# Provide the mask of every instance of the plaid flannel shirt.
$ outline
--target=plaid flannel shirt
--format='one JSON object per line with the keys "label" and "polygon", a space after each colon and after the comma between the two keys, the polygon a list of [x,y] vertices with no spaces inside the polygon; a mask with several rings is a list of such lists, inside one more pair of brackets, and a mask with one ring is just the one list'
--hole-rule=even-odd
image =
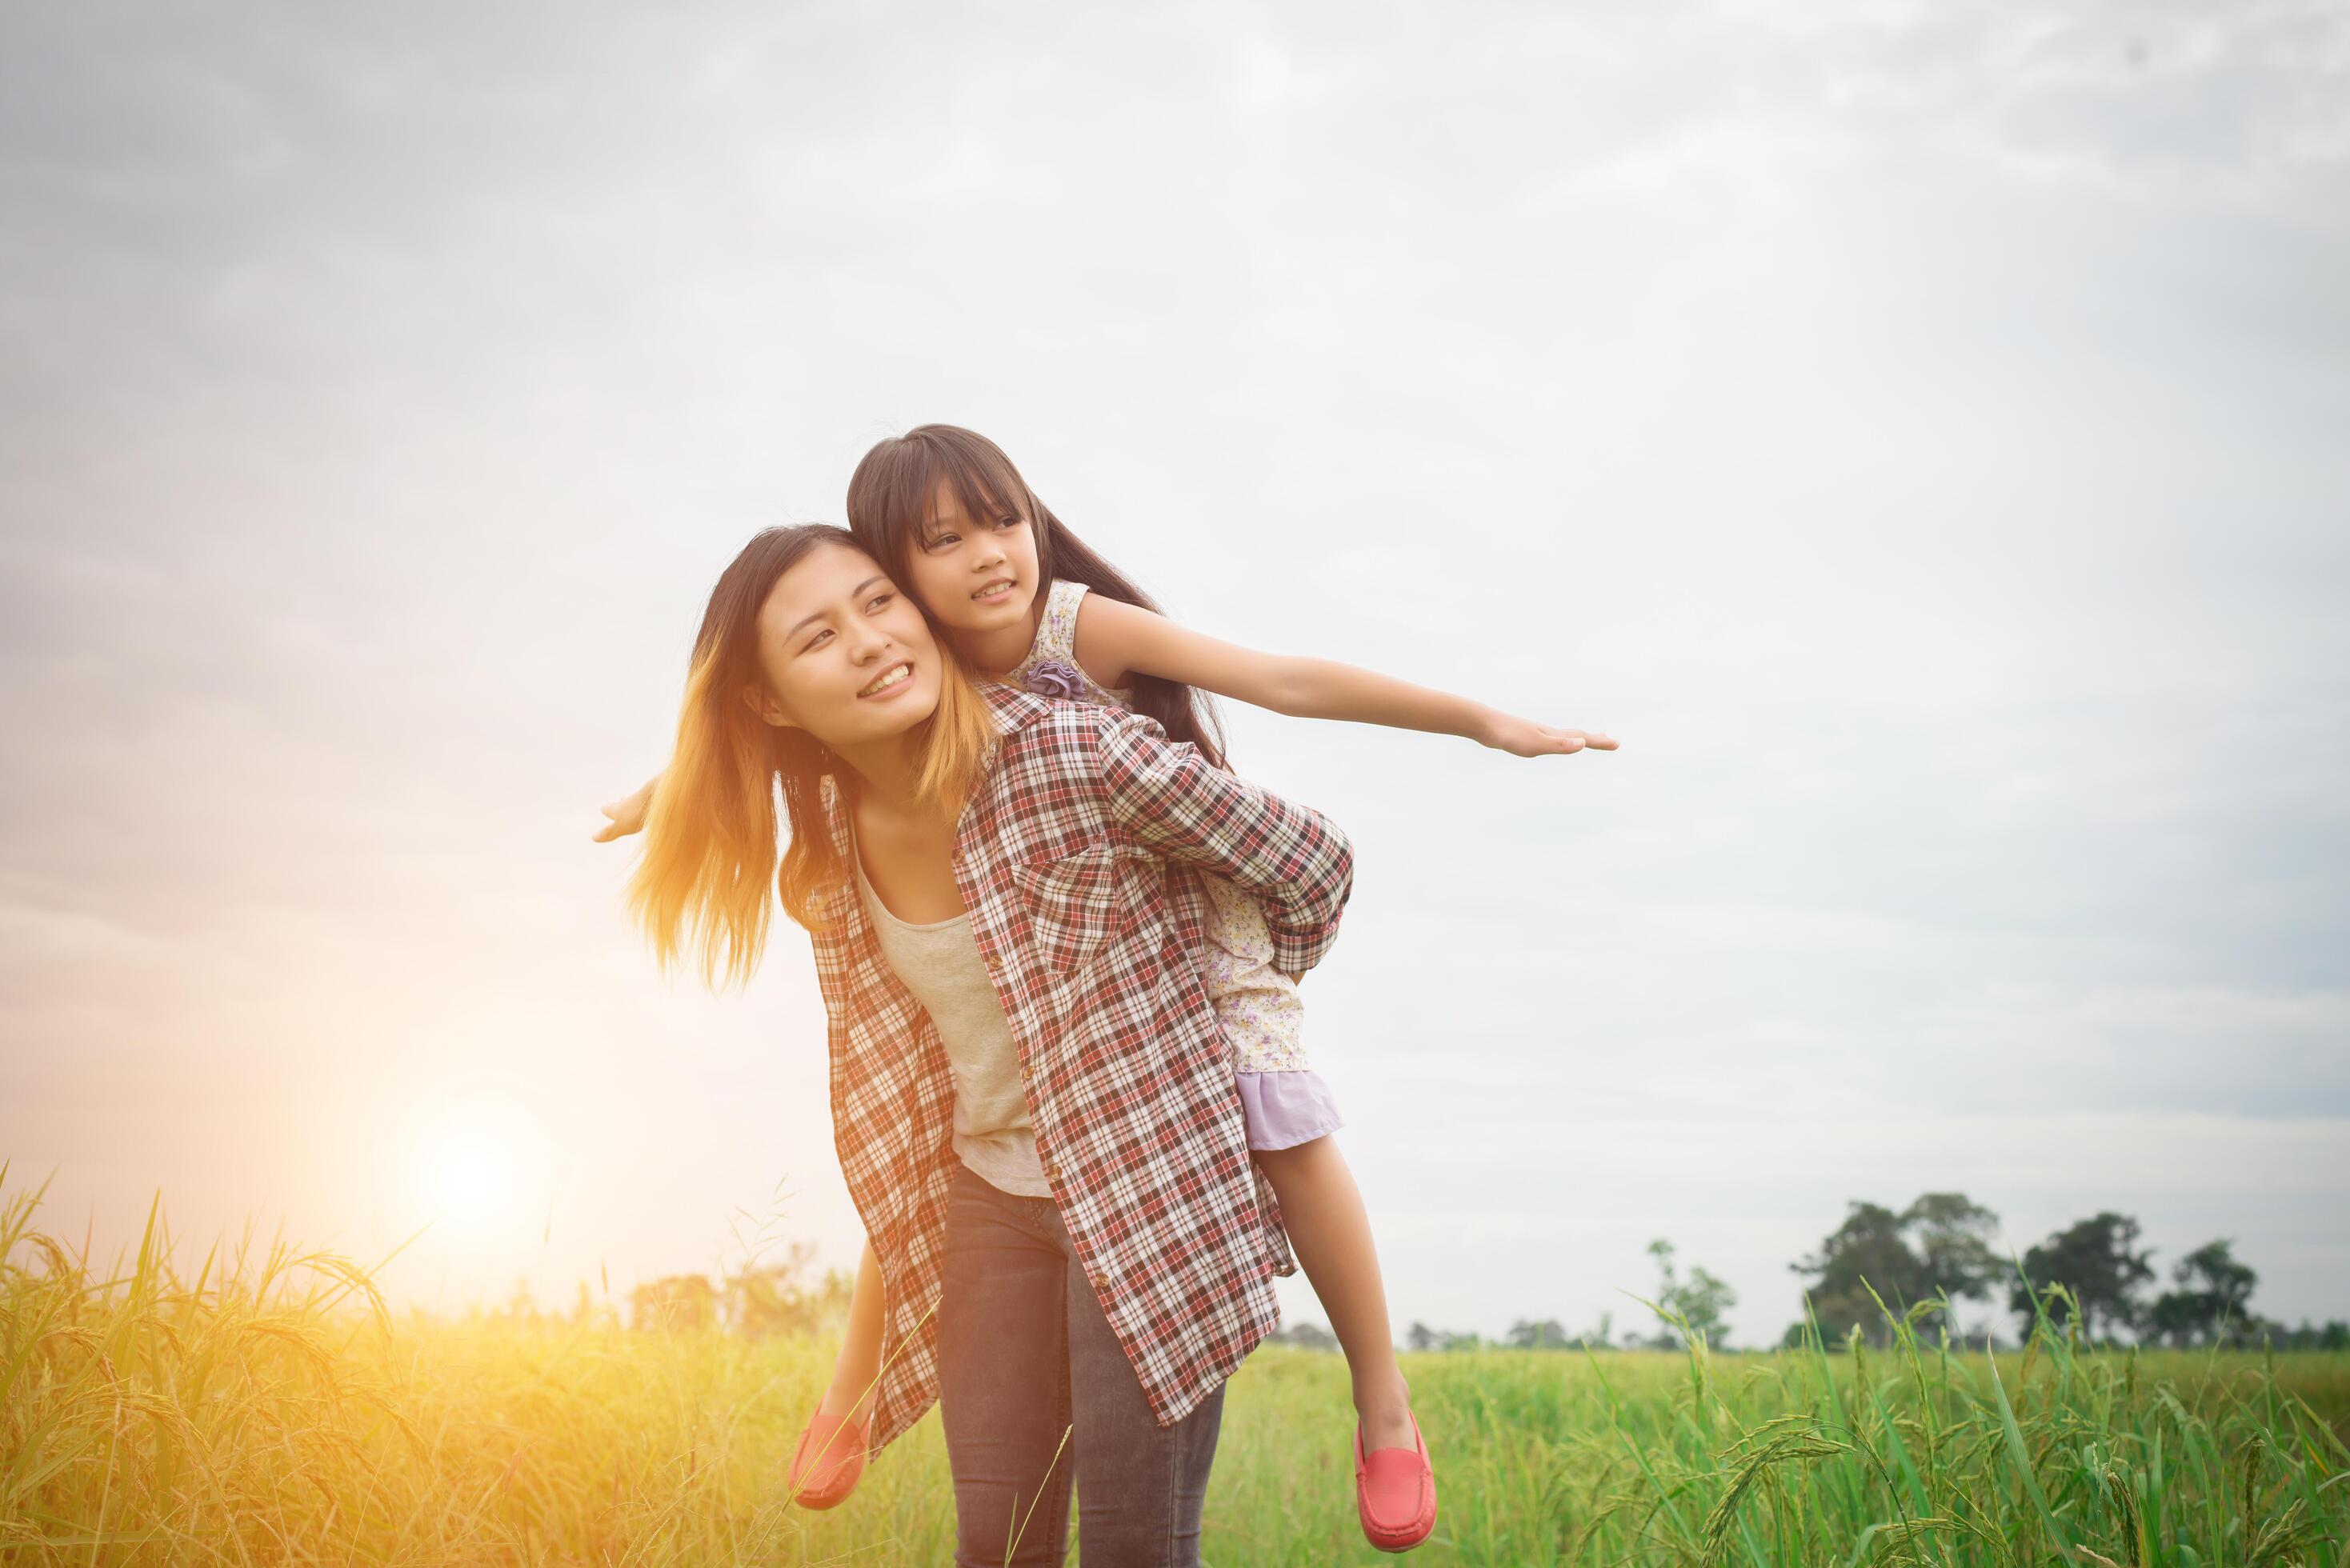
{"label": "plaid flannel shirt", "polygon": [[[1076,1251],[1160,1424],[1172,1424],[1204,1399],[1280,1321],[1270,1276],[1295,1269],[1273,1193],[1250,1158],[1232,1059],[1196,967],[1205,897],[1191,867],[1222,874],[1263,900],[1281,969],[1302,973],[1330,948],[1351,883],[1351,848],[1332,823],[1216,768],[1144,717],[983,686],[999,737],[991,765],[958,823],[952,868],[1018,1052],[1038,1153]],[[884,1365],[871,1431],[877,1449],[910,1428],[937,1397],[937,1330],[948,1185],[953,1168],[953,1086],[932,1020],[891,972],[852,887],[826,891],[813,945],[828,1020],[831,1099],[838,1158],[885,1279]],[[829,777],[822,792],[832,840],[844,863],[852,851],[846,803]]]}

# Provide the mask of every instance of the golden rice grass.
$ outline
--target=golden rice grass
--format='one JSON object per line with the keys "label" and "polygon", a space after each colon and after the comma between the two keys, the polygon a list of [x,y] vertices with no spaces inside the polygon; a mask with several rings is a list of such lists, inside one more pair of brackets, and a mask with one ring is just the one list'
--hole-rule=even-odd
{"label": "golden rice grass", "polygon": [[[179,1270],[159,1203],[134,1255],[105,1268],[35,1227],[40,1191],[9,1193],[0,1166],[0,1563],[941,1563],[951,1559],[953,1502],[935,1416],[875,1461],[847,1505],[822,1514],[792,1507],[784,1475],[798,1430],[829,1376],[829,1341],[623,1329],[608,1311],[395,1314],[358,1262],[276,1241],[211,1247],[190,1275]],[[2045,1324],[2025,1355],[1987,1358],[1922,1342],[1905,1316],[1888,1351],[1822,1346],[1762,1355],[1476,1351],[1405,1358],[1440,1482],[1440,1519],[1421,1563],[1981,1568],[2350,1568],[2350,1356],[2090,1352]],[[1208,1512],[1205,1560],[1227,1565],[1375,1562],[1354,1521],[1347,1375],[1335,1355],[1267,1346],[1232,1381]]]}

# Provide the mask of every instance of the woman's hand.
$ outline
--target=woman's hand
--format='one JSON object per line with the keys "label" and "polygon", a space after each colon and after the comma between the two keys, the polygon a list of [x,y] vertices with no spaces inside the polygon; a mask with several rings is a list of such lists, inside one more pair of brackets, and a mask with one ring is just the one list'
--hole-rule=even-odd
{"label": "woman's hand", "polygon": [[1610,751],[1617,749],[1617,741],[1603,733],[1551,727],[1506,714],[1496,714],[1478,737],[1482,744],[1523,757],[1573,753],[1585,749]]}
{"label": "woman's hand", "polygon": [[608,842],[641,831],[645,825],[652,794],[661,775],[656,774],[635,792],[623,799],[605,805],[599,809],[609,821],[594,835],[594,842]]}

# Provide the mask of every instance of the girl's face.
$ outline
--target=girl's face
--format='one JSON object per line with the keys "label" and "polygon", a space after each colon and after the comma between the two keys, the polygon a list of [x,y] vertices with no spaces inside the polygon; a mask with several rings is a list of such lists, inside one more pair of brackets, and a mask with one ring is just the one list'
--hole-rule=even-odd
{"label": "girl's face", "polygon": [[920,610],[864,552],[837,544],[817,547],[780,576],[759,611],[755,636],[764,684],[745,687],[743,697],[766,723],[801,728],[835,750],[900,735],[935,713],[945,673],[941,654]]}
{"label": "girl's face", "polygon": [[914,542],[906,568],[910,587],[939,624],[953,632],[987,633],[1025,623],[1040,589],[1036,544],[1032,522],[1009,506],[990,509],[994,514],[976,518],[968,514],[951,484],[941,479],[933,496],[931,519],[924,535]]}

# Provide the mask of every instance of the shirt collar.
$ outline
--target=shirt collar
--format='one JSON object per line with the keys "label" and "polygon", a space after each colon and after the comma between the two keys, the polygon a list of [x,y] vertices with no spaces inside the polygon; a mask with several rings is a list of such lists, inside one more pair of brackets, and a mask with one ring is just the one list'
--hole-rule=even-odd
{"label": "shirt collar", "polygon": [[976,683],[976,689],[988,708],[990,716],[999,738],[1006,737],[1050,712],[1050,704],[1045,698],[1002,682],[983,681]]}
{"label": "shirt collar", "polygon": [[[1002,740],[1050,713],[1052,704],[1045,698],[1000,681],[973,682],[985,706],[997,739]],[[820,778],[818,793],[837,849],[844,856],[851,853],[845,795],[837,777],[828,772]]]}

